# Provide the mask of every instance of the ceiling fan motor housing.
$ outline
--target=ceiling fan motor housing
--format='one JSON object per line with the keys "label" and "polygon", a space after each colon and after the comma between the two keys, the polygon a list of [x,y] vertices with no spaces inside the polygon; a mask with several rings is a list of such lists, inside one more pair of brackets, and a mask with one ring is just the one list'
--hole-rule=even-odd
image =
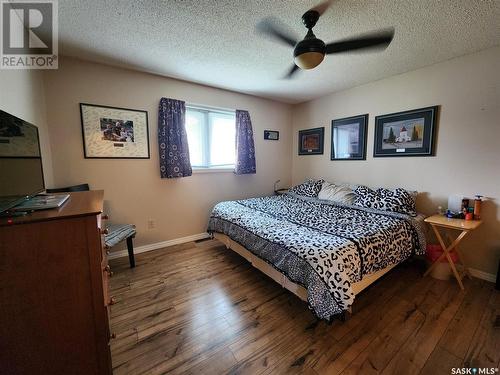
{"label": "ceiling fan motor housing", "polygon": [[310,10],[306,12],[302,15],[302,20],[307,29],[311,29],[314,27],[318,20],[320,16],[319,12],[315,10]]}
{"label": "ceiling fan motor housing", "polygon": [[321,40],[316,37],[310,28],[305,38],[301,41],[297,43],[294,49],[294,56],[295,64],[301,68],[306,70],[314,68],[320,64],[323,60],[326,52],[326,47],[325,43]]}
{"label": "ceiling fan motor housing", "polygon": [[294,58],[302,54],[309,52],[315,52],[320,53],[324,55],[326,51],[326,46],[324,42],[313,35],[312,39],[307,37],[299,42],[297,44],[294,49]]}

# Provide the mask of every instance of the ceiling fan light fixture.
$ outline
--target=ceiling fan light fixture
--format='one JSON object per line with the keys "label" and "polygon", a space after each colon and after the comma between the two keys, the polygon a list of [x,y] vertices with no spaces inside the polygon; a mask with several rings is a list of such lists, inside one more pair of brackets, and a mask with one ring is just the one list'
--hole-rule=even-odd
{"label": "ceiling fan light fixture", "polygon": [[296,65],[301,68],[301,69],[306,70],[312,69],[316,67],[323,61],[325,54],[320,52],[306,52],[299,55],[295,56],[294,60]]}
{"label": "ceiling fan light fixture", "polygon": [[303,14],[302,20],[307,30],[305,37],[301,40],[297,41],[297,37],[290,31],[282,27],[278,21],[268,17],[257,24],[257,31],[273,38],[281,43],[293,48],[293,53],[294,63],[283,78],[289,79],[296,74],[299,69],[306,70],[314,69],[321,64],[326,55],[331,55],[353,51],[358,51],[378,48],[379,49],[386,48],[392,42],[394,35],[394,27],[344,39],[326,44],[315,36],[313,29],[320,17],[331,5],[336,0],[322,0],[322,3],[310,9]]}

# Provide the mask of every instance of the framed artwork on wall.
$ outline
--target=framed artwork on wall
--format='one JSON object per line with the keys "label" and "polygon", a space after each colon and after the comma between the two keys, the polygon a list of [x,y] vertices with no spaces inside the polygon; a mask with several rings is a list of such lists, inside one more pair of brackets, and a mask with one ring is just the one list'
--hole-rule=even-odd
{"label": "framed artwork on wall", "polygon": [[407,156],[430,156],[434,155],[434,148],[437,119],[438,106],[424,108],[379,116],[375,117],[375,130],[374,157]]}
{"label": "framed artwork on wall", "polygon": [[316,155],[323,154],[324,146],[324,126],[319,128],[309,129],[299,131],[298,142],[298,155]]}
{"label": "framed artwork on wall", "polygon": [[81,123],[85,158],[127,158],[150,159],[149,141],[148,120],[147,111],[80,103]]}
{"label": "framed artwork on wall", "polygon": [[367,114],[332,120],[331,139],[331,160],[366,160],[366,149],[368,114]]}

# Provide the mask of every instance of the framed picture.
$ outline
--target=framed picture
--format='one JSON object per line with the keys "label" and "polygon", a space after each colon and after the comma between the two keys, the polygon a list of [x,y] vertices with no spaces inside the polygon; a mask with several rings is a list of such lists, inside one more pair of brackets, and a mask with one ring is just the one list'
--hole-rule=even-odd
{"label": "framed picture", "polygon": [[84,154],[85,158],[141,158],[146,159],[150,158],[149,142],[148,121],[147,111],[80,103],[81,120],[84,150]]}
{"label": "framed picture", "polygon": [[366,139],[367,132],[368,114],[365,114],[342,119],[332,120],[331,141],[331,160],[366,160]]}
{"label": "framed picture", "polygon": [[264,131],[264,139],[267,140],[279,140],[279,131],[265,130]]}
{"label": "framed picture", "polygon": [[298,155],[314,155],[323,154],[324,144],[324,127],[319,128],[310,129],[304,130],[300,130],[298,140],[299,141],[298,148]]}
{"label": "framed picture", "polygon": [[375,134],[374,157],[405,156],[429,156],[434,155],[434,146],[437,118],[438,106],[435,106],[408,111],[379,116],[375,117]]}

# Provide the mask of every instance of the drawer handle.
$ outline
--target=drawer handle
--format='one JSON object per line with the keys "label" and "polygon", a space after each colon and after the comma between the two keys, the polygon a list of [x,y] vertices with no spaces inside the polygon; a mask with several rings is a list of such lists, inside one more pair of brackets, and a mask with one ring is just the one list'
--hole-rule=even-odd
{"label": "drawer handle", "polygon": [[105,214],[102,214],[101,217],[102,220],[109,220],[109,216]]}
{"label": "drawer handle", "polygon": [[117,302],[116,301],[115,297],[111,297],[109,301],[109,305],[113,305]]}
{"label": "drawer handle", "polygon": [[109,265],[105,265],[107,266],[103,269],[108,273],[109,277],[112,277],[114,273],[111,270],[110,266]]}
{"label": "drawer handle", "polygon": [[107,235],[109,232],[108,228],[105,228],[101,230],[101,234]]}

